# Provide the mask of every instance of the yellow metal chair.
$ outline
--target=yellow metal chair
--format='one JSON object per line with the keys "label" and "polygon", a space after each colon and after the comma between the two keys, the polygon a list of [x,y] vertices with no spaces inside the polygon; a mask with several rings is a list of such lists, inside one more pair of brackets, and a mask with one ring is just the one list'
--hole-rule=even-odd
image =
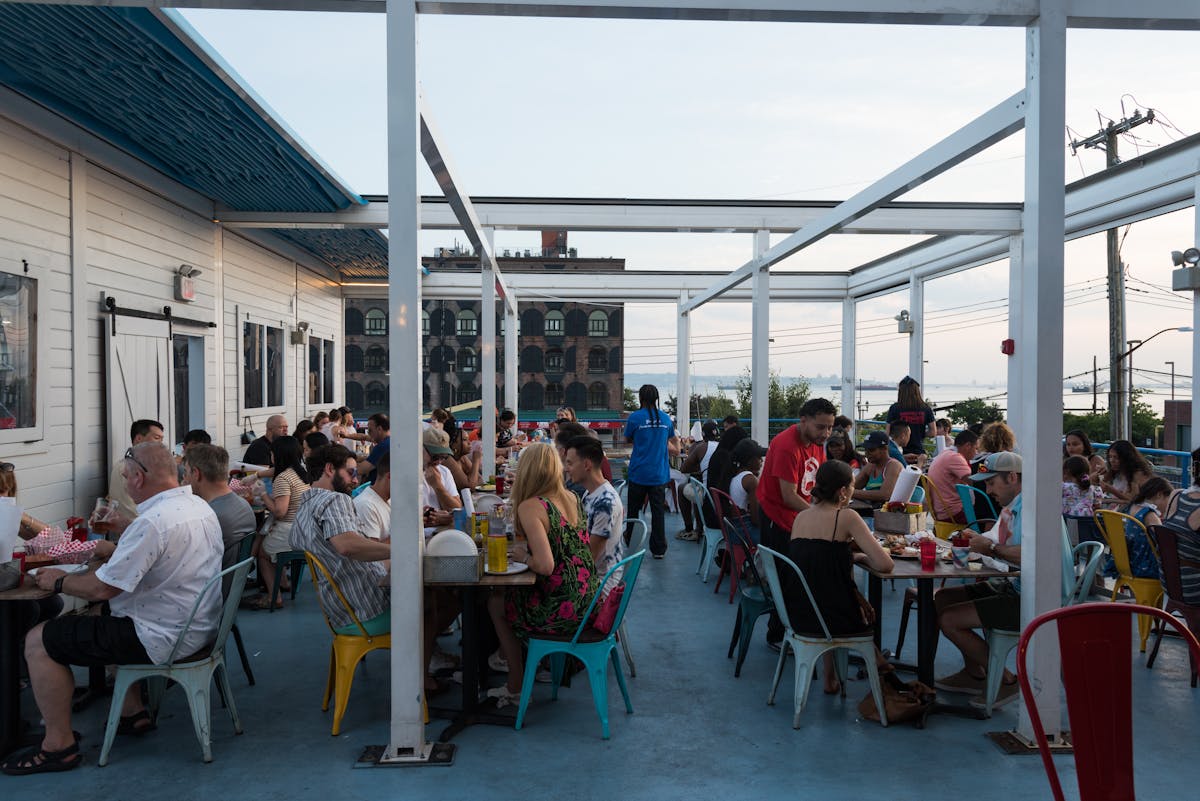
{"label": "yellow metal chair", "polygon": [[[390,633],[375,635],[369,634],[325,566],[313,553],[305,551],[305,555],[325,618],[333,636],[327,682],[321,710],[328,711],[331,695],[334,699],[334,713],[331,735],[336,736],[340,733],[340,725],[348,704],[348,699],[357,665],[370,651],[391,648]],[[330,621],[328,612],[320,600],[319,578],[327,582],[361,634],[339,634]]]}
{"label": "yellow metal chair", "polygon": [[951,521],[939,520],[935,501],[943,502],[944,496],[939,492],[936,483],[927,475],[921,475],[919,482],[925,492],[925,506],[930,515],[934,520],[934,534],[938,539],[947,540],[956,532],[966,527],[966,525]]}
{"label": "yellow metal chair", "polygon": [[[1158,578],[1133,577],[1125,534],[1125,523],[1130,520],[1149,541],[1157,559],[1157,548],[1142,522],[1125,513],[1104,510],[1096,513],[1094,517],[1098,527],[1108,546],[1114,561],[1118,574],[1112,597],[1114,601],[1122,588],[1129,588],[1137,604],[1160,608],[1163,598],[1162,584]],[[1147,640],[1151,630],[1151,621],[1147,615],[1138,615],[1138,626],[1141,652],[1145,653]]]}

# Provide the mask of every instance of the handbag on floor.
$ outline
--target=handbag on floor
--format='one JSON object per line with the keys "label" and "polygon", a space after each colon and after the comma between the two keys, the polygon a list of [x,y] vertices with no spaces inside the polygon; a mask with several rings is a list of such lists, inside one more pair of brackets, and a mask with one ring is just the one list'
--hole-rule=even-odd
{"label": "handbag on floor", "polygon": [[[885,673],[881,673],[880,678],[883,701],[889,725],[921,718],[929,706],[933,704],[936,698],[935,691],[919,681],[903,682],[895,674],[892,669]],[[872,693],[868,692],[866,696],[858,705],[858,712],[865,719],[879,722],[880,718]]]}

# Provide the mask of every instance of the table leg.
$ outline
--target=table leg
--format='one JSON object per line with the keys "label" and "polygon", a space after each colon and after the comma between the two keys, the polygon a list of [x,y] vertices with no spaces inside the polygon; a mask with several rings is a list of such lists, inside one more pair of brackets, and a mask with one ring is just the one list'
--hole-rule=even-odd
{"label": "table leg", "polygon": [[935,680],[935,660],[937,641],[939,634],[936,612],[933,599],[933,580],[919,580],[917,584],[918,596],[918,658],[917,663],[919,681],[933,688]]}
{"label": "table leg", "polygon": [[21,730],[19,672],[19,642],[16,617],[16,603],[0,602],[0,756],[5,756],[21,745]]}
{"label": "table leg", "polygon": [[480,704],[480,676],[487,676],[486,655],[481,647],[483,622],[478,612],[478,591],[476,587],[463,587],[463,647],[462,672],[463,683],[462,708],[455,714],[451,723],[438,738],[438,742],[447,742],[470,725],[481,724],[511,726],[515,725],[515,708],[498,710],[492,705]]}
{"label": "table leg", "polygon": [[882,595],[882,579],[872,574],[868,574],[868,601],[875,611],[875,619],[873,625],[873,632],[874,642],[877,648],[882,650],[881,639]]}

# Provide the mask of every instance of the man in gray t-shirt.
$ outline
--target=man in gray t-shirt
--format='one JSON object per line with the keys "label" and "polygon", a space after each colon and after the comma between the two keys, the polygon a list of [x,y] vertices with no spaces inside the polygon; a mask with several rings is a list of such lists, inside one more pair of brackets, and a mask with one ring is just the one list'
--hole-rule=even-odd
{"label": "man in gray t-shirt", "polygon": [[230,490],[227,482],[228,470],[228,452],[220,446],[197,444],[186,450],[183,462],[184,483],[191,485],[193,493],[208,502],[219,521],[224,545],[222,564],[223,569],[236,563],[240,544],[244,538],[253,534],[256,529],[256,521],[252,508],[246,500]]}

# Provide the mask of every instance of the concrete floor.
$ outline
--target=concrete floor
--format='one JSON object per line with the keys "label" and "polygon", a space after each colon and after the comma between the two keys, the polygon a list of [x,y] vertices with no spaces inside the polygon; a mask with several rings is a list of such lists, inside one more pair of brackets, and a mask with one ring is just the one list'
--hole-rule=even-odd
{"label": "concrete floor", "polygon": [[[330,716],[319,709],[328,655],[328,635],[307,576],[295,605],[277,613],[243,612],[239,619],[259,684],[249,688],[239,666],[231,662],[233,685],[246,733],[237,738],[219,704],[213,709],[213,764],[203,765],[185,705],[178,692],[169,693],[157,731],[143,738],[118,738],[107,768],[95,767],[107,704],[94,705],[78,716],[74,727],[84,733],[85,765],[72,773],[0,778],[8,797],[70,798],[79,801],[137,798],[284,800],[412,798],[431,799],[515,799],[559,794],[577,799],[770,797],[778,793],[822,799],[934,799],[966,794],[982,799],[1049,798],[1049,790],[1039,758],[1004,756],[983,734],[1016,726],[1016,703],[1003,708],[989,722],[938,716],[922,731],[905,724],[887,729],[857,718],[856,704],[867,692],[866,681],[852,681],[845,701],[825,696],[814,686],[800,731],[791,729],[791,683],[785,678],[775,707],[764,704],[776,658],[763,644],[765,621],[761,621],[740,680],[732,678],[733,664],[725,655],[736,609],[694,575],[698,545],[672,540],[666,560],[645,562],[627,619],[640,675],[628,682],[636,714],[625,716],[615,682],[610,682],[612,740],[603,742],[586,681],[578,681],[551,704],[546,685],[538,685],[523,731],[480,725],[457,736],[457,761],[453,767],[351,769],[364,746],[386,740],[388,705],[387,658],[373,653],[359,669],[340,737],[329,736]],[[1200,765],[1190,759],[1200,728],[1200,691],[1189,688],[1186,654],[1180,643],[1168,640],[1153,671],[1134,668],[1137,781],[1142,798],[1186,798],[1200,780]],[[884,642],[894,646],[901,593],[885,589]],[[961,667],[955,648],[944,642],[939,650],[939,675]],[[1057,758],[1068,797],[1075,797],[1073,763],[1068,756]],[[668,533],[680,529],[677,516],[668,515]],[[435,739],[445,722],[436,720],[428,726]],[[909,639],[906,656],[915,655],[915,640]]]}

